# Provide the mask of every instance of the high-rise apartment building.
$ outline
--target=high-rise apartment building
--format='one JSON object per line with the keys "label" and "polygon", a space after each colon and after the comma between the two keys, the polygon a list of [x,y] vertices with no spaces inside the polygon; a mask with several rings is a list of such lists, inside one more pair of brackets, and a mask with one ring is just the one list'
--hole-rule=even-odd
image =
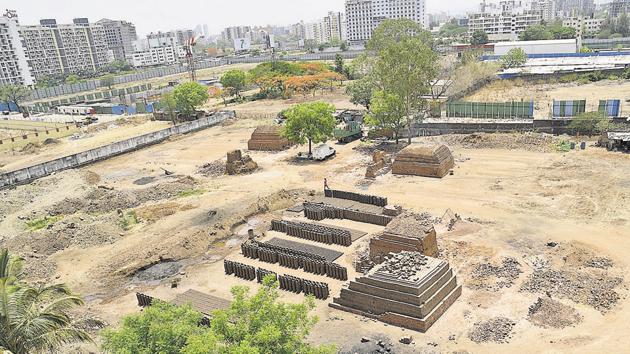
{"label": "high-rise apartment building", "polygon": [[480,6],[480,12],[468,15],[469,20],[468,25],[470,35],[477,31],[484,31],[488,36],[491,41],[516,40],[518,35],[528,27],[542,23],[544,15],[551,19],[553,16],[549,8],[551,5],[547,2],[543,0],[504,0],[497,3],[490,3],[483,1]]}
{"label": "high-rise apartment building", "polygon": [[556,0],[556,12],[558,17],[565,17],[592,16],[594,13],[596,8],[594,0]]}
{"label": "high-rise apartment building", "polygon": [[[145,38],[134,42],[134,52],[132,58],[132,62],[135,67],[155,66],[162,65],[168,65],[176,63],[185,56],[185,52],[183,48],[186,42],[178,31],[171,31],[167,32],[162,32],[150,33]],[[183,45],[179,40],[184,40]]]}
{"label": "high-rise apartment building", "polygon": [[105,36],[105,30],[103,26],[89,23],[87,18],[78,18],[73,20],[73,24],[57,24],[56,20],[52,19],[41,20],[40,25],[22,26],[20,28],[26,55],[33,74],[37,78],[44,76],[97,71],[107,66],[111,58]]}
{"label": "high-rise apartment building", "polygon": [[31,73],[26,54],[22,45],[22,39],[19,30],[19,24],[17,14],[13,11],[7,11],[0,19],[0,86],[5,85],[30,85],[34,84],[34,79]]}
{"label": "high-rise apartment building", "polygon": [[328,15],[317,22],[304,24],[302,23],[292,26],[292,32],[297,34],[297,33],[302,32],[300,39],[310,40],[317,44],[332,43],[339,43],[347,40],[347,27],[344,13],[338,12],[329,12]]}
{"label": "high-rise apartment building", "polygon": [[346,0],[346,10],[347,32],[348,41],[352,44],[362,44],[371,38],[372,33],[385,19],[399,19],[403,18],[410,19],[420,24],[427,29],[426,4],[426,0]]}
{"label": "high-rise apartment building", "polygon": [[99,25],[103,26],[105,34],[105,39],[107,43],[109,50],[111,50],[115,60],[126,61],[130,63],[132,62],[133,54],[134,51],[133,44],[138,38],[135,26],[131,22],[117,20],[103,19],[96,22]]}
{"label": "high-rise apartment building", "polygon": [[609,15],[614,18],[618,17],[622,14],[626,14],[630,13],[630,0],[615,0],[609,4]]}
{"label": "high-rise apartment building", "polygon": [[577,37],[582,37],[586,34],[594,35],[600,32],[605,21],[606,20],[602,18],[580,17],[573,17],[571,18],[565,18],[563,21],[563,26],[568,27],[575,28]]}

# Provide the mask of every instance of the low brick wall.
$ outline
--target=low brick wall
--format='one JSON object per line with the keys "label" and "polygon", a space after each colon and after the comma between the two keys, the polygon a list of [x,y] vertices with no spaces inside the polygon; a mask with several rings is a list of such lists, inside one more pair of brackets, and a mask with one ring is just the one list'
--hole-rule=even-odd
{"label": "low brick wall", "polygon": [[71,155],[52,160],[25,168],[5,173],[0,175],[0,189],[27,183],[60,171],[83,166],[133,151],[159,143],[174,135],[190,133],[208,128],[217,125],[226,119],[234,117],[234,112],[217,112],[210,116],[202,118],[198,120],[174,126],[170,128],[135,137]]}

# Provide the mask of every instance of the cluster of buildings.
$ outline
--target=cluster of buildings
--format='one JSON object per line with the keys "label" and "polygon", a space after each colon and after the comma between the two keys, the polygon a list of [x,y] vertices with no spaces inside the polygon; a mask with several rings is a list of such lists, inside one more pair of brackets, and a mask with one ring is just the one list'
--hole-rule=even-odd
{"label": "cluster of buildings", "polygon": [[468,15],[468,24],[469,34],[479,31],[484,31],[492,41],[515,40],[522,31],[531,26],[560,19],[564,20],[564,25],[575,28],[580,35],[585,31],[596,32],[600,30],[604,20],[593,18],[595,7],[594,0],[504,0],[494,3],[489,3],[484,0],[480,5],[479,11]]}
{"label": "cluster of buildings", "polygon": [[86,18],[77,18],[68,24],[60,24],[54,19],[43,19],[36,25],[21,25],[16,11],[7,10],[0,18],[0,85],[15,84],[32,86],[39,79],[47,77],[61,77],[71,74],[85,74],[103,71],[115,60],[122,61],[137,67],[172,64],[177,62],[185,55],[183,48],[189,39],[195,36],[195,32],[191,30],[179,30],[167,32],[150,33],[145,39],[139,39],[134,25],[127,21],[104,19],[92,23]]}

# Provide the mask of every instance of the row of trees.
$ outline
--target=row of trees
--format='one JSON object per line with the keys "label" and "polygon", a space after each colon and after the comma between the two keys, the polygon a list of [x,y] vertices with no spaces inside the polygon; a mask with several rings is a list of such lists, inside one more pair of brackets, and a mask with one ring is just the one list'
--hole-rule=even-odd
{"label": "row of trees", "polygon": [[207,102],[209,95],[208,88],[205,86],[196,82],[188,82],[177,86],[173,91],[163,95],[160,101],[160,105],[163,110],[171,119],[174,125],[177,121],[177,115],[180,113],[186,116],[194,116],[198,108]]}
{"label": "row of trees", "polygon": [[11,104],[15,105],[19,112],[23,112],[22,103],[27,100],[30,96],[30,91],[25,86],[17,85],[5,85],[0,87],[0,101],[7,104]]}
{"label": "row of trees", "polygon": [[571,39],[576,38],[577,33],[575,29],[571,27],[567,27],[562,25],[562,23],[554,22],[556,23],[535,25],[527,27],[519,36],[519,40],[528,41],[536,40]]}
{"label": "row of trees", "polygon": [[600,32],[596,37],[602,39],[629,37],[630,35],[630,18],[627,13],[622,13],[619,17],[615,18],[607,18],[603,24]]}
{"label": "row of trees", "polygon": [[[99,71],[86,70],[70,74],[48,75],[37,78],[37,87],[41,88],[57,86],[63,84],[75,84],[90,79],[100,78],[102,79],[110,75],[114,76],[114,75],[127,73],[133,71],[134,69],[130,64],[125,61],[119,60],[115,60]],[[101,84],[101,86],[109,86],[105,85]]]}

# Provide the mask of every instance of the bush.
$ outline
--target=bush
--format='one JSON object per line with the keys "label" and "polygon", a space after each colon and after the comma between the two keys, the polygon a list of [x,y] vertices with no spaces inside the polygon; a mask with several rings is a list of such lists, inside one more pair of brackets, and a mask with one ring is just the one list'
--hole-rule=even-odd
{"label": "bush", "polygon": [[560,77],[558,81],[561,83],[572,83],[578,81],[579,76],[576,74],[567,74],[569,75],[564,75]]}

